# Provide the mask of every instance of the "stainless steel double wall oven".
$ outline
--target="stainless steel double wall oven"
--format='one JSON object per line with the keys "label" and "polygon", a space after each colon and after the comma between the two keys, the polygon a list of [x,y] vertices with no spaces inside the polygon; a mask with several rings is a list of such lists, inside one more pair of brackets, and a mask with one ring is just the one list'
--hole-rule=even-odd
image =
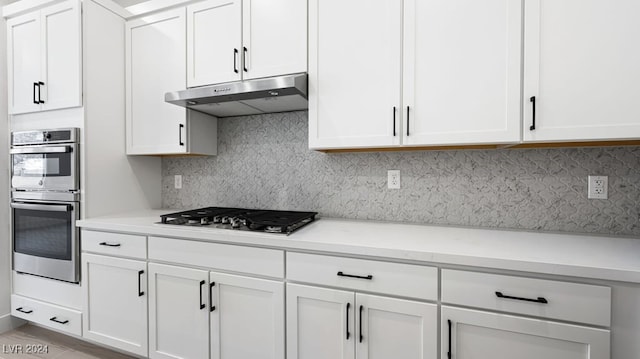
{"label": "stainless steel double wall oven", "polygon": [[79,130],[75,128],[49,130],[14,132],[11,139],[12,187],[11,212],[12,223],[13,267],[15,271],[76,283],[80,281],[79,246],[79,232],[75,225],[80,213],[79,206]]}

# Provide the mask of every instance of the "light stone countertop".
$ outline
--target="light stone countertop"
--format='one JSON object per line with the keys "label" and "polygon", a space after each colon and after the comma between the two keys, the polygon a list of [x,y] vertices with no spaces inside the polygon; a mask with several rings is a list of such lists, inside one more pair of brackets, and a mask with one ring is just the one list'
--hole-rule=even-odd
{"label": "light stone countertop", "polygon": [[128,233],[255,246],[288,250],[314,251],[355,256],[364,256],[439,265],[459,265],[619,281],[640,283],[640,238],[609,237],[573,234],[435,226],[326,218],[320,218],[290,235],[261,233],[204,227],[193,227],[159,224],[160,216],[173,211],[164,209],[85,219],[76,223],[84,229]]}

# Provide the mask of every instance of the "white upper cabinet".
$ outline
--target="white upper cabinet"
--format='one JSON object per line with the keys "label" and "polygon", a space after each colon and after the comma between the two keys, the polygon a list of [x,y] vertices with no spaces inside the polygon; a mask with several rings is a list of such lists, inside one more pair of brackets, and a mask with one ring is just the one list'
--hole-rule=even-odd
{"label": "white upper cabinet", "polygon": [[404,20],[403,109],[403,145],[450,145],[492,143],[515,143],[520,141],[520,113],[522,10],[522,0],[489,0],[485,1],[465,0],[405,0]]}
{"label": "white upper cabinet", "polygon": [[[394,147],[398,145],[419,146],[500,143],[517,143],[520,139],[521,3],[517,0],[492,0],[480,3],[470,0],[445,1],[439,0],[398,2],[385,0],[343,2],[335,0],[324,1],[312,0],[310,4],[310,49],[309,88],[310,148],[321,149]],[[367,9],[366,16],[360,16],[363,7]],[[353,23],[354,18],[358,19],[356,27]]]}
{"label": "white upper cabinet", "polygon": [[400,144],[401,98],[402,7],[402,2],[394,0],[356,0],[347,2],[339,0],[309,0],[309,146],[313,149],[370,147],[388,147]]}
{"label": "white upper cabinet", "polygon": [[[635,45],[640,37],[640,2],[631,0],[612,0],[608,1],[592,0],[526,0],[525,5],[524,92],[524,141],[537,142],[587,140],[637,139],[640,135],[640,108],[637,103],[640,96],[640,47]],[[535,98],[535,129],[533,117],[534,104],[531,98]]]}
{"label": "white upper cabinet", "polygon": [[81,19],[80,3],[76,0],[70,0],[33,12],[7,20],[9,104],[9,114],[16,114],[82,106]]}
{"label": "white upper cabinet", "polygon": [[253,79],[286,74],[307,72],[307,0],[243,0],[243,78],[248,79]]}
{"label": "white upper cabinet", "polygon": [[184,8],[178,8],[127,22],[126,29],[126,95],[127,103],[126,120],[127,154],[153,155],[158,154],[192,154],[215,155],[217,147],[217,120],[207,115],[192,111],[163,101],[166,92],[184,89],[186,85],[186,12]]}
{"label": "white upper cabinet", "polygon": [[240,0],[211,0],[192,5],[187,7],[187,68],[188,74],[187,87],[195,87],[210,84],[241,80],[242,39],[240,30],[242,21],[241,14],[242,5]]}
{"label": "white upper cabinet", "polygon": [[249,79],[301,72],[305,72],[307,68],[307,12],[306,1],[294,0],[210,0],[187,6],[187,87],[193,87]]}

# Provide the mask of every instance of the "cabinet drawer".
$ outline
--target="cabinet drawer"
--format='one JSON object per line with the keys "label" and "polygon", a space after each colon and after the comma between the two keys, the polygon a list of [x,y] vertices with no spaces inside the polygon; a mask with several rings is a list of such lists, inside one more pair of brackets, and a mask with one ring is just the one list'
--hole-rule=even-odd
{"label": "cabinet drawer", "polygon": [[109,255],[145,259],[147,258],[146,239],[144,236],[93,231],[83,230],[81,237],[83,251]]}
{"label": "cabinet drawer", "polygon": [[451,270],[442,270],[442,302],[447,303],[494,310],[590,324],[610,327],[611,317],[611,289],[607,287],[548,280]]}
{"label": "cabinet drawer", "polygon": [[66,308],[20,296],[11,295],[11,315],[60,331],[79,336],[82,334],[81,324],[82,313],[78,311]]}
{"label": "cabinet drawer", "polygon": [[437,300],[438,286],[438,273],[437,268],[431,267],[357,259],[319,255],[295,253],[288,252],[287,257],[287,279],[297,281],[364,291],[431,300]]}
{"label": "cabinet drawer", "polygon": [[252,274],[277,278],[284,278],[284,251],[215,243],[194,241],[181,239],[157,237],[149,237],[149,259],[193,266],[205,267],[210,269]]}

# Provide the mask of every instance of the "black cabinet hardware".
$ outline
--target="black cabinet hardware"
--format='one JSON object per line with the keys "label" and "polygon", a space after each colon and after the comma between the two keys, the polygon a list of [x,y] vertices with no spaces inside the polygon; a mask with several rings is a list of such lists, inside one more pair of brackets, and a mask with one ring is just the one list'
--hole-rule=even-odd
{"label": "black cabinet hardware", "polygon": [[346,339],[348,340],[350,339],[349,324],[349,315],[351,303],[347,303],[346,306]]}
{"label": "black cabinet hardware", "polygon": [[248,72],[248,71],[246,63],[246,57],[248,50],[246,47],[243,47],[243,68],[244,72]]}
{"label": "black cabinet hardware", "polygon": [[364,309],[363,305],[360,305],[359,310],[359,342],[362,343],[363,341],[363,336],[362,321],[363,309]]}
{"label": "black cabinet hardware", "polygon": [[33,103],[35,104],[39,104],[39,100],[36,99],[36,92],[37,92],[39,87],[38,82],[34,82],[33,85]]}
{"label": "black cabinet hardware", "polygon": [[234,48],[234,71],[235,73],[239,73],[237,65],[238,51],[238,49]]}
{"label": "black cabinet hardware", "polygon": [[106,242],[102,242],[98,244],[102,246],[115,247],[119,247],[122,245],[118,243],[116,244],[111,244]]}
{"label": "black cabinet hardware", "polygon": [[510,299],[523,301],[540,303],[542,304],[546,304],[549,302],[543,297],[539,297],[535,299],[519,297],[504,295],[502,292],[496,291],[495,294],[497,297],[505,299]]}
{"label": "black cabinet hardware", "polygon": [[447,358],[450,359],[451,359],[452,355],[451,353],[452,339],[452,324],[451,320],[447,320],[448,324],[448,347]]}
{"label": "black cabinet hardware", "polygon": [[215,285],[215,282],[211,282],[210,284],[209,291],[210,313],[211,312],[215,311],[216,307],[216,306],[213,305],[213,289]]}
{"label": "black cabinet hardware", "polygon": [[409,136],[410,134],[410,108],[411,107],[407,106],[407,128],[406,135]]}
{"label": "black cabinet hardware", "polygon": [[33,310],[26,310],[22,309],[25,307],[20,307],[15,309],[19,312],[21,312],[26,314],[30,314],[33,313]]}
{"label": "black cabinet hardware", "polygon": [[373,280],[373,276],[372,275],[362,276],[346,274],[341,271],[339,271],[338,273],[337,271],[337,276],[353,278],[369,280]]}
{"label": "black cabinet hardware", "polygon": [[182,130],[185,126],[183,124],[179,124],[179,144],[180,146],[184,146],[184,143],[182,139]]}
{"label": "black cabinet hardware", "polygon": [[139,297],[144,295],[145,293],[145,292],[141,290],[141,278],[144,273],[144,270],[140,270],[138,273],[138,295]]}
{"label": "black cabinet hardware", "polygon": [[396,134],[396,108],[394,105],[393,110],[393,135],[395,138]]}
{"label": "black cabinet hardware", "polygon": [[530,126],[530,130],[532,131],[536,129],[536,100],[535,96],[532,96],[530,99],[531,104],[532,102],[532,125]]}
{"label": "black cabinet hardware", "polygon": [[38,102],[39,104],[43,104],[46,102],[41,99],[41,86],[44,86],[45,84],[45,83],[40,81],[39,83],[38,81]]}
{"label": "black cabinet hardware", "polygon": [[50,320],[51,321],[61,324],[65,324],[69,323],[69,320],[67,320],[61,321],[56,318],[58,317],[54,317],[50,318]]}
{"label": "black cabinet hardware", "polygon": [[206,282],[203,279],[200,283],[199,288],[199,293],[200,305],[200,309],[204,309],[205,308],[205,304],[203,303],[202,292],[203,286],[204,286]]}

